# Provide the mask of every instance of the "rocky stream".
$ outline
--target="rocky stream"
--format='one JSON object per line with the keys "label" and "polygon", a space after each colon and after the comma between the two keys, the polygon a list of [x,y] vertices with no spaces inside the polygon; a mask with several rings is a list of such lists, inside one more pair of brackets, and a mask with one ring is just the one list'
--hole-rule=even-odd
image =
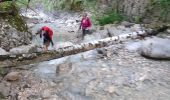
{"label": "rocky stream", "polygon": [[[170,60],[169,62],[170,55],[170,46],[168,45],[170,42],[170,34],[168,29],[166,31],[155,36],[130,40],[121,42],[107,47],[102,48],[98,48],[85,52],[48,61],[26,65],[19,66],[12,68],[5,68],[0,79],[0,99],[5,98],[1,100],[170,100]],[[48,17],[50,16],[40,11],[38,15],[28,10],[27,14],[23,13],[21,15],[26,15],[25,19],[30,30],[33,34],[32,44],[41,46],[41,39],[37,36],[33,35],[41,26],[47,25],[54,30],[54,40],[55,44],[54,48],[50,47],[50,49],[59,48],[65,46],[88,42],[90,41],[102,39],[108,37],[108,31],[113,36],[128,33],[134,32],[145,29],[142,24],[137,24],[126,22],[125,21],[118,25],[116,24],[111,24],[103,26],[93,26],[92,30],[93,33],[85,36],[84,40],[81,39],[81,33],[77,31],[82,14],[70,12],[59,12],[54,16]],[[13,50],[15,53],[20,51]]]}

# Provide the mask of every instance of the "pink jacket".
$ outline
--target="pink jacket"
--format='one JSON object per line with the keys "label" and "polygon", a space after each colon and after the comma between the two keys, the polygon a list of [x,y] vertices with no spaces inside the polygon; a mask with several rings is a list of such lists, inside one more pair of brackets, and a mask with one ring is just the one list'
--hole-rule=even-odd
{"label": "pink jacket", "polygon": [[91,22],[89,18],[88,17],[86,18],[82,18],[80,26],[80,28],[85,29],[88,27],[91,27]]}

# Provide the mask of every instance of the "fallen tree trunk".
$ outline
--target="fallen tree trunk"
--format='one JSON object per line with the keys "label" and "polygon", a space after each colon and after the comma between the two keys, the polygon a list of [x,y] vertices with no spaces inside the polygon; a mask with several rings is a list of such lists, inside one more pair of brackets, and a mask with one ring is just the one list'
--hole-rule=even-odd
{"label": "fallen tree trunk", "polygon": [[112,45],[115,43],[118,43],[125,40],[129,39],[133,39],[141,37],[145,37],[149,35],[153,35],[158,33],[161,30],[159,29],[157,30],[155,32],[155,30],[134,32],[133,33],[125,34],[117,36],[115,36],[103,39],[100,40],[87,43],[85,43],[69,46],[62,48],[57,49],[57,50],[46,52],[36,52],[31,54],[27,54],[9,55],[0,55],[0,67],[13,67],[21,65],[25,65],[33,63],[37,63],[42,61],[46,61],[59,58],[62,57],[75,54],[86,51],[107,46]]}

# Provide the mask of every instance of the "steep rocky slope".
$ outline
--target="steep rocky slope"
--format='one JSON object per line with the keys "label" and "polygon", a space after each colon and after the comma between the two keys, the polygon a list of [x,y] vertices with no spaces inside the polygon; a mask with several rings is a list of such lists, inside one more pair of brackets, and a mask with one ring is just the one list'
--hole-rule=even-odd
{"label": "steep rocky slope", "polygon": [[26,25],[22,19],[21,16],[19,16],[17,8],[10,2],[4,2],[0,3],[0,47],[8,51],[12,48],[15,47],[22,45],[29,44],[31,39],[31,33],[28,32],[27,29]]}

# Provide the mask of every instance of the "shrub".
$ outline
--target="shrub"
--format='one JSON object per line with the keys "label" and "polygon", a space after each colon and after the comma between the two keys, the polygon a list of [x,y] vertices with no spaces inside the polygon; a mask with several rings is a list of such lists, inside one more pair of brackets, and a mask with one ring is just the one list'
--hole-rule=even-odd
{"label": "shrub", "polygon": [[117,22],[121,22],[124,18],[121,14],[114,12],[110,12],[102,16],[97,19],[100,25],[111,24]]}

